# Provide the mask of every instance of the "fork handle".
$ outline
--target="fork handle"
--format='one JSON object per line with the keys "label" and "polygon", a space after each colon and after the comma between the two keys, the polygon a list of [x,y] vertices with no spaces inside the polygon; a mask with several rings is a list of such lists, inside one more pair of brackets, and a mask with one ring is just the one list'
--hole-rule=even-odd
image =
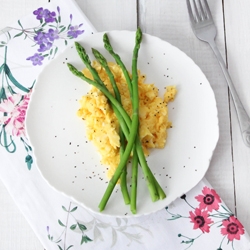
{"label": "fork handle", "polygon": [[250,119],[241,102],[238,95],[231,78],[229,74],[224,61],[222,57],[214,40],[209,42],[209,44],[215,54],[217,58],[224,75],[228,85],[232,97],[239,123],[244,143],[249,147],[250,147]]}

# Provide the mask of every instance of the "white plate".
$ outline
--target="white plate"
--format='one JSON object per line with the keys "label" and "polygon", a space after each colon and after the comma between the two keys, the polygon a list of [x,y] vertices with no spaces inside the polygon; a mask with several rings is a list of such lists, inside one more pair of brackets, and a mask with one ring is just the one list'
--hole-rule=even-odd
{"label": "white plate", "polygon": [[[152,170],[159,182],[166,192],[168,198],[152,203],[145,182],[140,175],[138,187],[138,199],[137,216],[157,211],[168,205],[178,197],[190,190],[203,178],[207,170],[219,136],[217,111],[215,97],[209,83],[204,75],[194,62],[181,51],[168,43],[155,37],[144,34],[139,54],[138,67],[147,77],[146,83],[155,83],[162,95],[166,86],[174,84],[179,91],[174,102],[169,105],[169,118],[173,124],[173,128],[169,129],[166,148],[159,150],[153,150],[147,160]],[[92,143],[86,139],[84,122],[75,115],[79,107],[78,100],[91,89],[89,85],[76,77],[68,69],[66,63],[70,62],[79,69],[85,68],[73,46],[68,48],[47,66],[40,75],[35,86],[27,113],[26,124],[27,132],[34,151],[38,167],[42,175],[52,187],[70,197],[76,202],[95,212],[99,212],[98,205],[107,185],[106,168],[100,164],[100,157]],[[126,31],[107,32],[115,50],[120,56],[130,71],[135,32]],[[105,209],[102,214],[114,216],[131,216],[130,207],[123,204],[123,198],[117,185]],[[103,47],[102,39],[103,33],[97,33],[80,41],[92,58],[91,49],[93,47],[99,50],[107,57],[108,61],[114,61]]]}

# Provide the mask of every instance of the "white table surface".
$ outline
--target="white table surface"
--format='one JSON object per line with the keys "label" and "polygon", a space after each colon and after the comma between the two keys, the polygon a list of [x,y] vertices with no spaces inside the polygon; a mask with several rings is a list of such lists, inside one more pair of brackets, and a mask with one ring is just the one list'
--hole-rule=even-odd
{"label": "white table surface", "polygon": [[[227,205],[244,225],[246,230],[250,233],[250,197],[249,193],[250,187],[250,149],[243,144],[234,107],[224,78],[213,53],[207,44],[200,41],[194,36],[189,23],[185,0],[128,0],[124,1],[118,0],[105,1],[101,0],[78,0],[77,3],[98,31],[111,30],[135,30],[138,24],[145,33],[157,36],[171,43],[181,49],[197,63],[207,77],[214,91],[218,107],[219,117],[220,138],[207,173],[206,177]],[[250,13],[250,1],[246,0],[237,1],[231,0],[208,0],[217,28],[218,33],[216,41],[221,52],[227,63],[232,78],[241,100],[248,114],[250,114]],[[0,182],[0,250],[25,249],[39,250],[44,249],[9,195],[4,186]],[[0,29],[10,24],[48,2],[48,0],[1,0],[0,17]]]}

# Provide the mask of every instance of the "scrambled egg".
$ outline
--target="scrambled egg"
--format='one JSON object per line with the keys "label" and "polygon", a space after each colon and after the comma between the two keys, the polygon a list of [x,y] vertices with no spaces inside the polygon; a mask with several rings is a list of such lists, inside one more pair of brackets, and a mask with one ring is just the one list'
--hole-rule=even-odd
{"label": "scrambled egg", "polygon": [[[77,113],[79,117],[85,120],[87,129],[87,138],[94,143],[102,157],[101,162],[103,164],[109,166],[108,177],[111,178],[120,160],[119,149],[120,145],[119,128],[119,123],[106,97],[97,88],[92,87],[88,93],[80,99],[80,107]],[[153,84],[145,84],[145,75],[141,74],[139,70],[139,77],[138,82],[140,103],[139,112],[140,126],[139,131],[142,144],[145,155],[148,156],[150,152],[149,148],[162,148],[166,145],[167,129],[171,127],[171,123],[168,119],[168,113],[167,104],[169,101],[173,101],[177,91],[174,86],[167,87],[163,98],[158,97],[158,88]],[[122,71],[118,65],[113,63],[109,63],[109,67],[114,75],[116,83],[120,92],[123,107],[131,117],[132,111],[132,106],[129,92],[125,78]],[[93,62],[93,66],[96,70],[104,83],[112,94],[114,93],[108,77],[105,71],[97,62]],[[91,74],[88,69],[84,69],[83,72],[86,77],[93,79]]]}

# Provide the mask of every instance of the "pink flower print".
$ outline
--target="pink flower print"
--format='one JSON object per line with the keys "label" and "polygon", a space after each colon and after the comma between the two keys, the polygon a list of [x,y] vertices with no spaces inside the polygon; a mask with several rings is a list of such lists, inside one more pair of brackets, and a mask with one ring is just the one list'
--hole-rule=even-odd
{"label": "pink flower print", "polygon": [[17,137],[25,136],[25,130],[24,125],[25,117],[28,105],[30,98],[30,93],[28,94],[23,96],[19,94],[16,94],[11,96],[3,102],[0,105],[0,112],[3,112],[5,115],[0,119],[0,123],[3,123],[5,126],[5,131],[9,134],[13,136],[19,136]]}
{"label": "pink flower print", "polygon": [[192,224],[193,222],[194,224],[193,229],[197,229],[199,228],[203,233],[205,232],[209,233],[210,229],[209,223],[210,224],[214,222],[209,218],[208,217],[208,211],[203,211],[198,208],[196,208],[194,212],[194,213],[191,211],[189,212]]}
{"label": "pink flower print", "polygon": [[219,203],[221,203],[221,200],[219,196],[214,189],[211,189],[206,186],[205,186],[202,191],[203,195],[199,195],[195,197],[197,201],[199,201],[200,202],[199,207],[201,209],[207,209],[207,211],[218,210],[219,208]]}
{"label": "pink flower print", "polygon": [[227,237],[229,241],[233,241],[235,239],[240,240],[240,235],[243,235],[244,233],[244,228],[243,226],[238,219],[234,216],[230,216],[228,219],[224,220],[223,219],[222,225],[221,232],[223,235],[227,235]]}

